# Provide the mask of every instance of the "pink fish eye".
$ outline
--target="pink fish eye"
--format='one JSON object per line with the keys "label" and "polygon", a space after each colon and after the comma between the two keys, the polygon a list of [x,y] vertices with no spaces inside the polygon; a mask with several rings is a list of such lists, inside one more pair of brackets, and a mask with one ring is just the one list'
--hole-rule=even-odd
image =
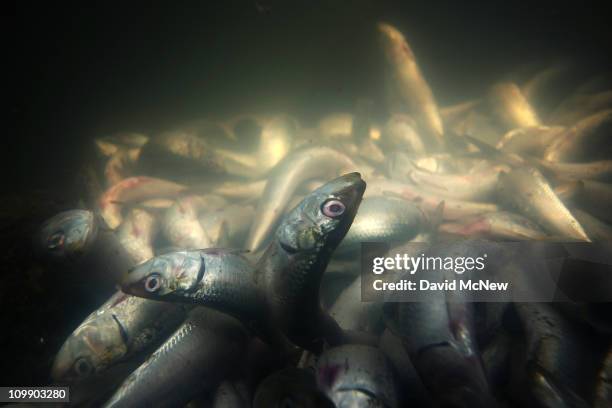
{"label": "pink fish eye", "polygon": [[159,274],[155,273],[154,273],[147,277],[147,278],[144,285],[146,290],[151,293],[156,292],[161,286],[161,279]]}
{"label": "pink fish eye", "polygon": [[345,211],[346,207],[340,200],[332,199],[327,201],[323,204],[321,209],[324,215],[331,218],[335,218],[341,216]]}

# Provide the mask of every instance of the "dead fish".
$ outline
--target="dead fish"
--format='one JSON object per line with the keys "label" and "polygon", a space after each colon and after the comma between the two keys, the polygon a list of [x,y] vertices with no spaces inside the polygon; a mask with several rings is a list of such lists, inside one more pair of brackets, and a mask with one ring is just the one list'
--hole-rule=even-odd
{"label": "dead fish", "polygon": [[598,132],[612,120],[612,109],[608,109],[594,114],[578,121],[550,144],[544,153],[544,159],[550,161],[573,161],[592,158],[592,154],[609,153],[608,149],[597,151],[604,145],[610,142],[606,140],[607,136],[606,131]]}
{"label": "dead fish", "polygon": [[265,296],[256,281],[253,266],[240,251],[228,249],[210,249],[170,252],[156,257],[135,267],[124,276],[121,282],[123,292],[150,299],[168,302],[191,303],[216,309],[233,315],[245,322],[249,327],[262,326],[261,322],[265,319]]}
{"label": "dead fish", "polygon": [[409,180],[416,185],[426,190],[429,190],[446,197],[471,201],[474,200],[485,199],[491,195],[497,186],[499,173],[507,169],[507,166],[495,165],[484,162],[482,164],[472,169],[469,173],[441,174],[427,171],[414,166],[409,170],[408,175]]}
{"label": "dead fish", "polygon": [[323,392],[318,389],[314,375],[308,370],[291,367],[289,367],[272,374],[262,381],[257,388],[253,401],[253,408],[286,407],[315,408],[332,408],[336,406],[327,398]]}
{"label": "dead fish", "polygon": [[580,224],[562,202],[552,189],[550,185],[539,171],[533,168],[524,167],[515,169],[508,173],[501,173],[500,178],[500,193],[502,198],[512,206],[516,207],[521,213],[544,227],[549,233],[570,239],[585,241],[591,241]]}
{"label": "dead fish", "polygon": [[[383,310],[387,327],[402,339],[404,346],[420,376],[435,402],[443,406],[488,407],[495,406],[480,358],[476,338],[473,305],[463,299],[463,294],[452,292],[435,291],[430,293],[426,301],[414,302],[385,303]],[[443,270],[434,271],[428,270],[428,280],[442,282],[447,276]],[[458,241],[450,250],[457,254],[471,253],[470,246]]]}
{"label": "dead fish", "polygon": [[568,406],[585,407],[589,405],[578,395],[583,389],[583,383],[588,381],[588,376],[584,374],[592,371],[593,360],[587,356],[588,347],[583,336],[578,332],[555,311],[550,304],[536,303],[516,303],[515,307],[519,315],[525,331],[526,351],[524,366],[527,375],[526,379],[531,395],[539,405],[547,407],[555,407]]}
{"label": "dead fish", "polygon": [[124,407],[145,406],[168,407],[182,406],[190,401],[203,388],[212,391],[233,369],[245,354],[248,337],[244,328],[239,322],[231,317],[215,311],[203,308],[197,308],[192,310],[183,324],[137,369],[129,376],[109,400],[105,403],[103,407]]}
{"label": "dead fish", "polygon": [[605,160],[581,163],[572,163],[554,162],[546,160],[542,160],[535,158],[530,158],[530,161],[542,169],[542,171],[549,173],[555,176],[556,178],[566,180],[579,180],[583,179],[600,180],[609,180],[612,175],[612,160]]}
{"label": "dead fish", "polygon": [[541,124],[539,119],[536,113],[523,94],[518,86],[514,83],[507,82],[495,85],[490,91],[489,97],[495,113],[507,128],[511,129],[538,126]]}
{"label": "dead fish", "polygon": [[112,297],[83,321],[64,342],[54,360],[51,375],[54,381],[71,383],[78,382],[100,375],[110,368],[145,350],[161,340],[181,323],[186,314],[185,308],[179,305],[147,300],[131,296],[117,291]]}
{"label": "dead fish", "polygon": [[447,220],[454,220],[473,215],[498,211],[497,205],[491,203],[466,201],[449,198],[437,193],[430,192],[413,185],[384,179],[375,179],[370,182],[366,197],[378,195],[392,195],[413,203],[420,207],[428,214],[434,212],[440,203],[444,201],[444,209],[443,218]]}
{"label": "dead fish", "polygon": [[346,345],[326,350],[320,357],[316,366],[316,378],[319,386],[334,403],[336,407],[346,408],[353,407],[387,407],[391,408],[399,406],[398,397],[399,392],[393,370],[386,357],[378,348],[360,345]]}
{"label": "dead fish", "polygon": [[519,128],[513,129],[504,134],[497,144],[496,148],[508,153],[527,153],[537,155],[542,154],[545,148],[551,144],[555,139],[559,137],[565,132],[566,128],[561,126],[534,126],[536,127]]}
{"label": "dead fish", "polygon": [[110,188],[100,197],[98,205],[99,205],[100,213],[106,224],[111,229],[116,229],[121,223],[123,218],[121,212],[122,204],[141,201],[152,198],[169,197],[174,197],[187,189],[186,186],[169,181],[150,177],[139,176],[125,179]]}
{"label": "dead fish", "polygon": [[361,204],[358,212],[348,232],[336,250],[336,254],[354,255],[360,248],[362,242],[391,242],[398,243],[407,241],[415,237],[425,228],[426,216],[418,206],[396,197],[375,196],[364,199]]}
{"label": "dead fish", "polygon": [[520,215],[504,211],[492,212],[464,219],[454,223],[446,223],[441,225],[439,231],[445,233],[467,237],[484,237],[498,239],[517,240],[535,240],[542,239],[548,235],[535,223],[528,219]]}
{"label": "dead fish", "polygon": [[202,196],[191,195],[178,198],[174,204],[165,212],[162,223],[162,229],[164,234],[171,244],[181,248],[191,249],[206,248],[210,247],[212,243],[211,239],[201,225],[198,219],[198,215],[207,211],[214,211],[224,206],[226,202],[223,198],[213,195],[204,195]]}
{"label": "dead fish", "polygon": [[132,258],[135,264],[138,264],[145,261],[153,256],[153,240],[158,231],[159,227],[155,218],[152,214],[145,210],[140,208],[132,208],[128,213],[120,227],[117,230],[117,235],[120,242]]}
{"label": "dead fish", "polygon": [[419,69],[414,55],[403,34],[394,27],[386,23],[378,23],[378,30],[381,35],[382,43],[385,56],[391,68],[397,91],[415,117],[420,126],[432,139],[429,143],[438,148],[445,145],[443,124],[432,92]]}
{"label": "dead fish", "polygon": [[252,251],[256,251],[262,248],[265,241],[276,225],[283,213],[292,195],[301,184],[308,179],[333,177],[344,171],[357,168],[355,164],[349,157],[338,151],[328,147],[312,147],[294,151],[279,163],[272,172],[257,207],[255,217],[245,244],[246,248]]}
{"label": "dead fish", "polygon": [[[35,252],[44,261],[58,264],[63,268],[83,275],[88,282],[104,283],[110,285],[114,285],[119,274],[134,265],[134,258],[123,246],[117,234],[107,228],[101,217],[96,213],[86,210],[69,210],[58,214],[46,221],[35,238],[34,247]],[[100,285],[99,289],[102,293],[108,285]]]}
{"label": "dead fish", "polygon": [[319,292],[322,276],[333,252],[349,229],[359,207],[366,185],[358,173],[350,173],[335,179],[309,194],[299,205],[286,215],[270,243],[256,265],[257,272],[265,290],[270,317],[269,323],[280,330],[292,343],[309,350],[320,350],[320,339],[324,339],[331,344],[344,341],[345,335],[336,323],[322,310],[319,298]]}

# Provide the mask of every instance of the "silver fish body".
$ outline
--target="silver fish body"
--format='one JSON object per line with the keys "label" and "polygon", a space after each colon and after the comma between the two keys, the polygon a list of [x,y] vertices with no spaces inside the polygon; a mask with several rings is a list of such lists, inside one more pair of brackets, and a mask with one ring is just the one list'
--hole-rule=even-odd
{"label": "silver fish body", "polygon": [[185,322],[137,369],[130,375],[104,406],[109,407],[155,406],[160,407],[172,407],[187,403],[203,388],[213,390],[240,360],[244,356],[248,337],[244,328],[237,320],[218,312],[202,308],[197,308],[192,310]]}
{"label": "silver fish body", "polygon": [[57,354],[53,364],[51,376],[56,381],[78,382],[100,373],[142,351],[153,345],[178,326],[185,316],[186,309],[177,305],[143,299],[117,292],[104,304],[85,319],[66,340]]}
{"label": "silver fish body", "polygon": [[316,375],[319,386],[339,408],[384,407],[394,408],[399,406],[398,399],[398,391],[392,367],[386,357],[378,348],[360,345],[346,345],[326,350],[319,358],[316,368]]}
{"label": "silver fish body", "polygon": [[347,232],[356,214],[366,186],[358,173],[350,173],[328,182],[308,195],[299,205],[286,215],[271,242],[257,264],[257,273],[265,289],[271,324],[278,328],[294,343],[308,349],[317,348],[316,340],[327,337],[329,341],[337,341],[342,335],[336,323],[322,311],[319,298],[319,292],[322,276],[333,252]]}
{"label": "silver fish body", "polygon": [[359,250],[361,242],[390,242],[401,243],[413,238],[425,228],[426,218],[422,210],[415,205],[395,197],[375,196],[364,199],[361,204],[358,212],[348,232],[336,250],[336,254],[347,253],[353,254]]}
{"label": "silver fish body", "polygon": [[522,214],[543,226],[549,233],[571,239],[586,241],[590,240],[582,227],[552,189],[550,185],[539,171],[533,168],[524,167],[515,169],[508,173],[500,174],[500,191],[502,198],[519,210]]}

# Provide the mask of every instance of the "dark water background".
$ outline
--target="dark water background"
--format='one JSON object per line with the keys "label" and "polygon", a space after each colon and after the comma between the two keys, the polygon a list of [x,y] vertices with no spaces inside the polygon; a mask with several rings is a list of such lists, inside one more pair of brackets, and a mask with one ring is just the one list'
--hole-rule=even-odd
{"label": "dark water background", "polygon": [[[22,210],[20,222],[0,222],[3,253],[0,281],[1,385],[34,385],[46,382],[51,359],[64,338],[91,309],[95,301],[66,286],[57,276],[28,263],[31,255],[23,245],[39,218],[27,216],[32,207],[44,207],[36,214],[51,213],[72,203],[67,193],[93,137],[120,130],[149,130],[208,115],[255,110],[291,111],[307,121],[329,111],[350,110],[357,96],[382,100],[382,58],[376,42],[375,22],[383,18],[404,31],[441,106],[480,95],[495,81],[529,62],[546,62],[560,57],[579,62],[593,72],[610,69],[610,16],[602,3],[543,1],[517,2],[506,1],[448,2],[339,0],[333,1],[184,1],[137,5],[131,2],[112,2],[63,4],[22,1],[6,7],[7,19],[3,64],[9,68],[4,96],[9,120],[2,137],[3,215]],[[32,194],[43,190],[44,200]]]}

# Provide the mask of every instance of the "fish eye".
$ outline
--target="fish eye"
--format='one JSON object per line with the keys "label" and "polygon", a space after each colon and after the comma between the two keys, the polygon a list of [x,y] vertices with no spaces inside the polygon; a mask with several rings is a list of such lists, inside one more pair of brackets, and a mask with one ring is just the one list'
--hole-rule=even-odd
{"label": "fish eye", "polygon": [[63,245],[65,240],[65,236],[63,231],[59,230],[54,233],[48,237],[47,241],[47,245],[48,249],[53,250],[61,248]]}
{"label": "fish eye", "polygon": [[144,285],[146,290],[151,293],[153,293],[157,291],[161,286],[161,278],[159,274],[158,273],[154,273],[147,277],[147,278]]}
{"label": "fish eye", "polygon": [[93,367],[86,357],[82,357],[78,359],[77,359],[75,363],[74,364],[74,371],[75,371],[77,375],[81,376],[81,377],[89,375],[93,372]]}
{"label": "fish eye", "polygon": [[345,212],[346,206],[340,201],[336,199],[330,199],[323,203],[321,210],[324,215],[331,218],[336,218],[340,216]]}

